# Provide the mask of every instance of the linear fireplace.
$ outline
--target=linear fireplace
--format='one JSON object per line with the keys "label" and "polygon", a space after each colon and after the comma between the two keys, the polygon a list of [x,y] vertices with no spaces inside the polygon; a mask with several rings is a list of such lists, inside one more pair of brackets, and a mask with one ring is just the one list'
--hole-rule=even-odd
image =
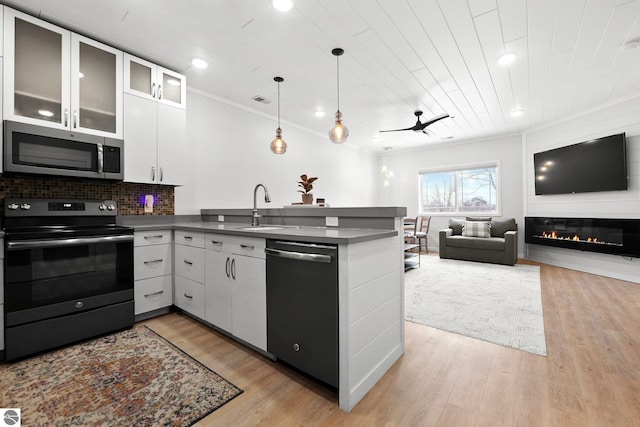
{"label": "linear fireplace", "polygon": [[640,257],[640,220],[636,219],[580,218],[550,217],[525,217],[525,243],[542,245],[586,251],[634,257]]}

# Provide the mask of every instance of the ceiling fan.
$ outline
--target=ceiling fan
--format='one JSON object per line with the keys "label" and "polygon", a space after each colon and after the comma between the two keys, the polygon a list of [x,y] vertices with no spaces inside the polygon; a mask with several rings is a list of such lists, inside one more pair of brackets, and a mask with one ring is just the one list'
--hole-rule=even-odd
{"label": "ceiling fan", "polygon": [[420,117],[423,113],[423,111],[418,110],[413,113],[417,118],[416,124],[411,127],[401,129],[387,130],[381,130],[378,132],[385,132],[408,131],[422,132],[427,134],[426,128],[432,124],[440,120],[445,118],[450,117],[449,114],[445,113],[434,117],[425,122],[424,123],[420,121]]}

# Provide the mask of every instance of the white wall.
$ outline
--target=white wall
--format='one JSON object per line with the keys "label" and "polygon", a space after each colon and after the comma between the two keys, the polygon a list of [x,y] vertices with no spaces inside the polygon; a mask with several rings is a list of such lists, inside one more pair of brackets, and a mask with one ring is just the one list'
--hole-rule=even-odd
{"label": "white wall", "polygon": [[[338,145],[331,143],[328,137],[295,127],[282,120],[283,137],[288,145],[287,152],[283,155],[272,154],[268,146],[275,136],[276,119],[229,104],[217,98],[190,91],[188,95],[187,120],[187,138],[191,153],[185,155],[185,162],[191,169],[191,176],[186,185],[176,188],[176,214],[199,214],[201,208],[251,208],[253,203],[253,189],[259,182],[268,187],[272,202],[266,206],[261,189],[258,194],[258,207],[277,208],[302,200],[296,183],[302,173],[320,178],[314,183],[313,197],[325,198],[329,206],[375,206],[377,178],[376,170],[377,158],[374,154],[346,144]],[[327,130],[331,127],[331,118],[325,118]]]}
{"label": "white wall", "polygon": [[[602,109],[539,128],[530,130],[523,135],[525,171],[525,208],[526,216],[552,216],[610,218],[640,218],[640,98],[632,98],[622,102],[604,106]],[[539,196],[535,196],[533,161],[533,154],[542,151],[626,131],[627,139],[627,157],[629,176],[629,189],[625,191]],[[525,254],[528,258],[555,265],[636,282],[640,282],[640,259],[630,259],[617,256],[593,253],[535,245],[527,245]]]}
{"label": "white wall", "polygon": [[[500,199],[500,217],[515,217],[520,230],[524,229],[522,194],[522,143],[520,135],[510,136],[442,144],[417,150],[388,151],[378,159],[378,178],[380,188],[378,200],[378,205],[407,206],[407,216],[419,216],[418,197],[418,174],[420,170],[470,165],[499,161]],[[430,249],[437,250],[439,230],[448,227],[449,214],[429,214],[432,218],[429,232],[428,243]],[[385,177],[379,172],[384,163],[395,175],[390,180],[390,187],[381,187]],[[519,233],[518,251],[522,254],[523,242],[522,233]],[[462,218],[464,215],[456,215],[455,218]]]}

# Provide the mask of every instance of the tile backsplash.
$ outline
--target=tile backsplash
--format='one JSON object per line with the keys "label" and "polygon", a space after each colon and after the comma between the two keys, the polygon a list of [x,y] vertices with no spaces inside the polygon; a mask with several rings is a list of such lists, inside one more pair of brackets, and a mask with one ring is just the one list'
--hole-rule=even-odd
{"label": "tile backsplash", "polygon": [[[104,200],[116,200],[118,207],[118,214],[123,215],[171,215],[175,214],[174,197],[174,187],[162,185],[104,181],[73,178],[41,177],[28,177],[0,176],[0,199],[3,203],[5,198],[42,198],[65,199]],[[154,205],[153,214],[144,214],[144,195],[154,195]],[[4,216],[4,202],[0,207],[0,215]]]}

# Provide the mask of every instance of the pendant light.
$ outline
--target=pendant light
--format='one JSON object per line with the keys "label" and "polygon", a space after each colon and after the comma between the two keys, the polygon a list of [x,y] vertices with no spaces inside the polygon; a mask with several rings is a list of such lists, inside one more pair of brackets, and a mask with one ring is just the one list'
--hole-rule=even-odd
{"label": "pendant light", "polygon": [[332,50],[332,54],[336,56],[337,66],[337,111],[335,115],[335,122],[334,126],[330,129],[329,133],[329,137],[332,142],[338,144],[344,143],[349,135],[347,127],[342,124],[342,113],[340,112],[339,105],[339,56],[344,55],[344,50],[340,48],[336,48]]}
{"label": "pendant light", "polygon": [[275,154],[285,154],[287,146],[286,142],[282,139],[282,131],[280,127],[280,83],[285,80],[281,77],[278,76],[273,79],[277,82],[278,92],[277,100],[278,116],[278,127],[276,130],[276,135],[275,139],[271,142],[270,147],[271,151]]}

